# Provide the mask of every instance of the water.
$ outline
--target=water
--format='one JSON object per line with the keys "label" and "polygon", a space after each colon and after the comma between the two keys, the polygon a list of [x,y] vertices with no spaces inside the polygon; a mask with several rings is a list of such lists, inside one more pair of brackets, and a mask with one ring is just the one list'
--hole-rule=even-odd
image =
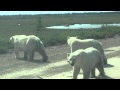
{"label": "water", "polygon": [[119,22],[118,24],[114,23],[115,24],[81,24],[67,25],[55,26],[45,27],[48,29],[87,29],[96,28],[100,28],[104,25],[105,26],[120,26]]}

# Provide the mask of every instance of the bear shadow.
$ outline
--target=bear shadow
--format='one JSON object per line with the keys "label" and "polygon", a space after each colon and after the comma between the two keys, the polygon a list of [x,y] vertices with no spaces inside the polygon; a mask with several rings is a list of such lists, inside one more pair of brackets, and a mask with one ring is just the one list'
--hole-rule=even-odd
{"label": "bear shadow", "polygon": [[30,75],[24,75],[26,76],[21,76],[16,79],[44,79],[40,76],[36,76]]}
{"label": "bear shadow", "polygon": [[45,62],[41,59],[35,59],[30,61],[29,59],[28,61],[35,63],[51,63],[51,61],[47,61]]}
{"label": "bear shadow", "polygon": [[105,67],[103,68],[107,68],[114,67],[114,65],[108,64],[103,66]]}
{"label": "bear shadow", "polygon": [[43,60],[41,59],[27,60],[23,58],[19,58],[16,60],[26,61],[34,63],[50,63],[50,61],[43,62]]}
{"label": "bear shadow", "polygon": [[113,78],[106,75],[105,76],[104,78],[103,78],[99,76],[94,77],[97,79],[113,79]]}
{"label": "bear shadow", "polygon": [[115,50],[105,50],[106,52],[113,51]]}

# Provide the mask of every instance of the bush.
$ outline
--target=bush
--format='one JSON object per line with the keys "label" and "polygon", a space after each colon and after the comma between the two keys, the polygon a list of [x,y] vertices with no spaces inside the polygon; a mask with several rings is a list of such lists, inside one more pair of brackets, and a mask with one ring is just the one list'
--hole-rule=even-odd
{"label": "bush", "polygon": [[7,42],[4,40],[0,39],[0,54],[4,54],[4,53],[8,52],[8,42]]}
{"label": "bush", "polygon": [[0,48],[0,54],[4,54],[8,52],[9,51],[5,48]]}
{"label": "bush", "polygon": [[43,42],[45,45],[46,46],[52,46],[56,45],[65,44],[67,41],[67,36],[77,36],[81,39],[90,39],[88,38],[95,39],[104,39],[106,35],[110,35],[109,34],[111,35],[120,34],[120,30],[119,27],[107,27],[109,26],[105,27],[104,25],[104,27],[96,29],[87,29],[73,30],[54,30],[50,29],[52,30],[47,30],[43,31],[42,39],[40,35],[37,36],[40,37]]}
{"label": "bush", "polygon": [[[45,47],[50,46],[60,45],[63,44],[67,43],[67,36],[77,36],[81,39],[91,39],[89,38],[94,39],[103,39],[107,36],[106,35],[110,36],[110,35],[114,36],[116,34],[120,34],[120,27],[109,27],[111,26],[107,27],[109,26],[96,29],[88,29],[72,30],[51,30],[53,29],[49,30],[44,30],[42,31],[42,35],[41,37],[41,33],[37,33],[37,36],[41,39],[44,44]],[[7,49],[11,49],[14,47],[8,44],[8,38],[4,39],[0,39],[0,54],[5,53],[9,50]]]}

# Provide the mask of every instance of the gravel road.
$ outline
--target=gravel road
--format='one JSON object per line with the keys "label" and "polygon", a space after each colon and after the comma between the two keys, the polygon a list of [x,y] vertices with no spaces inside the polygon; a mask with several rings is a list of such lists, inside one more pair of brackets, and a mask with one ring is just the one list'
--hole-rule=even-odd
{"label": "gravel road", "polygon": [[[14,53],[1,54],[0,57],[0,79],[42,79],[40,78],[47,79],[71,79],[72,77],[72,68],[67,62],[66,55],[67,57],[67,52],[70,52],[70,48],[67,44],[63,44],[65,45],[53,46],[47,47],[45,48],[47,53],[49,57],[49,58],[48,62],[44,63],[42,61],[42,57],[37,53],[35,53],[35,59],[34,61],[30,61],[24,60],[22,59],[23,53],[24,52],[20,52],[21,59],[18,59],[20,60],[14,58]],[[98,41],[102,42],[105,52],[106,56],[108,59],[108,65],[105,66],[105,71],[106,75],[105,79],[120,79],[120,37],[115,37],[117,38],[102,39]],[[80,72],[78,78],[78,79],[82,79],[83,75],[82,72]],[[98,70],[97,73],[98,75]]]}

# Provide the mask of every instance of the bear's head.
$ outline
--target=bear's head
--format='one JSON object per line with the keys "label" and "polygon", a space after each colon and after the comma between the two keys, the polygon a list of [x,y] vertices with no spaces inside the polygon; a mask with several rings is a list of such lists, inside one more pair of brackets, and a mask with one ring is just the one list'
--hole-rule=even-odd
{"label": "bear's head", "polygon": [[71,42],[75,40],[76,39],[78,39],[78,36],[73,37],[67,36],[67,41],[68,45],[71,45]]}
{"label": "bear's head", "polygon": [[13,44],[14,40],[13,35],[11,38],[10,36],[9,43],[12,44]]}
{"label": "bear's head", "polygon": [[67,36],[67,40],[70,39],[78,39],[78,36],[73,37]]}
{"label": "bear's head", "polygon": [[67,53],[67,62],[72,66],[73,66],[76,59],[76,56],[69,53]]}

